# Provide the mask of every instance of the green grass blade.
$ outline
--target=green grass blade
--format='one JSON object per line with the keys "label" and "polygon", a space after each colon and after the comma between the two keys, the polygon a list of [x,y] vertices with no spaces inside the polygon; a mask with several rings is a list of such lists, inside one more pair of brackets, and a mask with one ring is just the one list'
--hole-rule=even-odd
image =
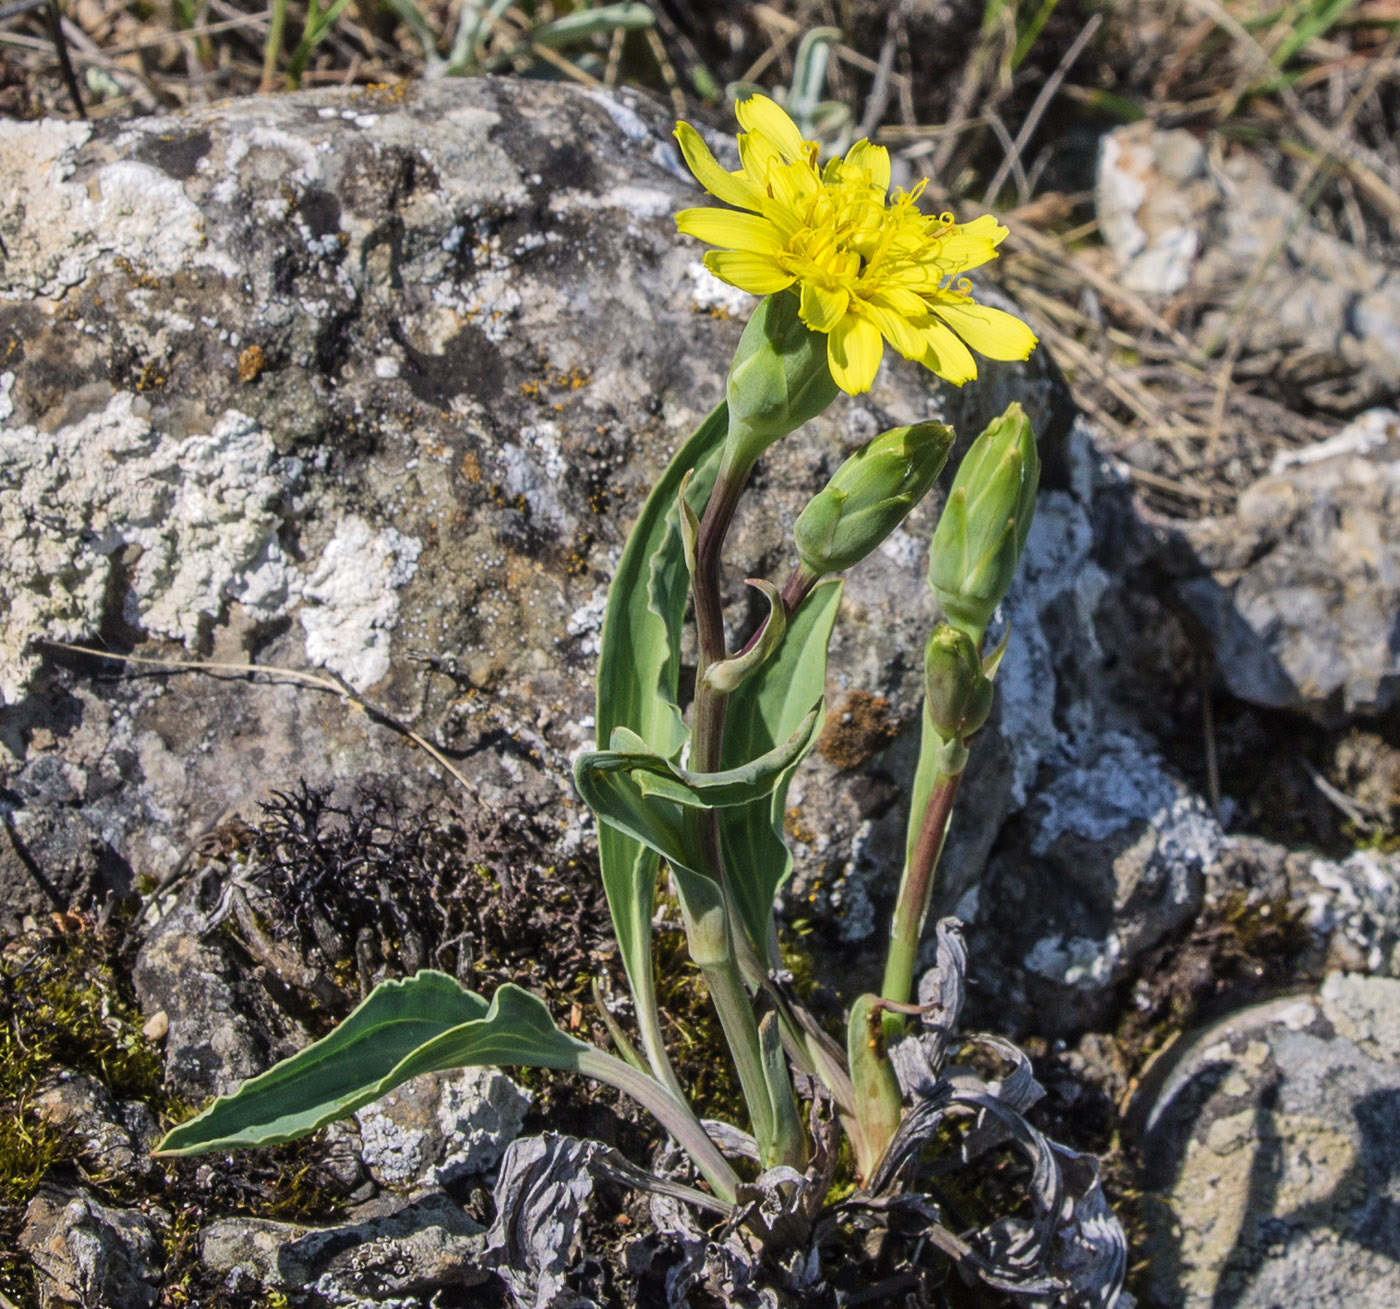
{"label": "green grass blade", "polygon": [[609,34],[617,29],[640,30],[655,26],[655,17],[648,5],[641,3],[615,3],[593,8],[579,9],[540,26],[529,33],[532,42],[552,48],[565,48],[600,34]]}

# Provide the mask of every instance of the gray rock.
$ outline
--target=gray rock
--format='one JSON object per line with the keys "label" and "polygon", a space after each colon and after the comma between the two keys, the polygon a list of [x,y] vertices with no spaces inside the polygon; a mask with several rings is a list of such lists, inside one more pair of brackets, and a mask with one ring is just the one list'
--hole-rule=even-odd
{"label": "gray rock", "polygon": [[383,1201],[364,1206],[349,1222],[322,1229],[252,1218],[225,1218],[209,1225],[200,1235],[200,1255],[205,1266],[225,1278],[232,1288],[299,1292],[316,1309],[393,1309],[421,1304],[443,1288],[468,1288],[485,1282],[492,1275],[482,1267],[486,1232],[444,1193],[434,1191],[405,1206]]}
{"label": "gray rock", "polygon": [[159,1300],[162,1277],[160,1243],[156,1222],[146,1213],[106,1206],[84,1189],[72,1191],[45,1184],[28,1204],[19,1242],[39,1273],[40,1309],[74,1304],[101,1305],[105,1309],[152,1309]]}
{"label": "gray rock", "polygon": [[[1240,336],[1246,367],[1280,373],[1315,405],[1347,412],[1368,404],[1386,403],[1400,387],[1400,359],[1393,346],[1400,332],[1400,289],[1388,264],[1298,218],[1297,201],[1273,180],[1264,162],[1252,151],[1233,151],[1215,138],[1202,142],[1185,130],[1162,131],[1145,121],[1109,133],[1101,144],[1096,194],[1100,227],[1126,285],[1150,295],[1170,295],[1185,290],[1209,307],[1202,325],[1207,335]],[[1271,255],[1242,314],[1236,313],[1239,294]]]}
{"label": "gray rock", "polygon": [[1271,1002],[1235,1014],[1182,1044],[1140,1096],[1144,1146],[1154,1178],[1148,1201],[1150,1305],[1255,1308],[1285,1304],[1303,1309],[1343,1304],[1379,1309],[1393,1304],[1400,1273],[1400,1048],[1395,1016],[1400,1010],[1400,981],[1333,974],[1317,994]]}
{"label": "gray rock", "polygon": [[1396,526],[1400,497],[1400,417],[1390,411],[1373,411],[1327,442],[1263,477],[1241,494],[1235,514],[1180,526],[1203,568],[1202,575],[1182,580],[1180,591],[1210,633],[1220,673],[1233,695],[1262,707],[1305,711],[1334,722],[1353,715],[1378,713],[1393,705],[1400,682],[1400,645],[1394,618],[1400,610],[1400,538]]}
{"label": "gray rock", "polygon": [[[0,934],[17,933],[26,916],[104,905],[111,896],[125,896],[132,890],[130,869],[85,816],[68,805],[21,802],[13,808],[1,797],[5,830],[0,840]],[[34,762],[54,761],[47,754]]]}
{"label": "gray rock", "polygon": [[362,1158],[377,1183],[402,1189],[445,1184],[472,1174],[488,1174],[496,1168],[506,1147],[517,1136],[533,1097],[495,1068],[472,1068],[420,1076],[356,1113],[360,1133]]}
{"label": "gray rock", "polygon": [[85,1153],[104,1174],[123,1175],[148,1173],[155,1165],[148,1155],[159,1135],[156,1119],[149,1107],[138,1101],[120,1103],[94,1078],[64,1070],[34,1097],[33,1106],[50,1124],[76,1133],[83,1142]]}
{"label": "gray rock", "polygon": [[[23,326],[24,353],[5,374],[1,420],[14,450],[17,549],[0,564],[0,590],[7,598],[0,735],[20,761],[42,741],[74,783],[65,811],[91,825],[138,877],[166,883],[221,817],[252,812],[269,788],[374,775],[395,776],[426,806],[456,787],[424,753],[323,691],[184,675],[95,683],[90,666],[45,657],[37,636],[168,643],[144,649],[329,670],[468,763],[472,807],[502,820],[522,811],[555,828],[565,857],[589,835],[571,795],[568,762],[589,740],[592,665],[607,580],[641,496],[674,446],[713,405],[750,302],[711,280],[670,216],[698,198],[671,142],[669,115],[642,99],[474,78],[395,90],[259,99],[179,117],[101,126],[15,126],[3,140],[4,315]],[[947,413],[970,436],[994,409],[1020,398],[1045,434],[1046,464],[1062,468],[1068,399],[1045,358],[1023,366],[987,365],[984,380],[949,396],[920,368],[892,359],[870,394],[840,405],[773,453],[737,527],[728,589],[740,638],[745,574],[786,575],[791,519],[854,443],[888,426]],[[920,693],[919,651],[933,615],[921,558],[937,511],[928,504],[853,577],[832,663],[833,703],[854,689],[880,694],[905,732],[888,761],[908,760]],[[798,896],[854,939],[874,937],[898,869],[900,785],[855,776],[819,759],[796,802],[823,816],[818,839],[803,852]],[[866,886],[843,899],[822,893],[849,864]],[[1036,770],[1023,756],[997,797],[1022,793]],[[976,854],[996,828],[967,822]]]}
{"label": "gray rock", "polygon": [[166,1014],[165,1069],[167,1086],[195,1102],[214,1094],[230,1094],[243,1081],[310,1042],[307,1034],[272,1001],[252,970],[242,967],[227,939],[209,928],[210,917],[188,902],[171,910],[150,933],[139,952],[132,978],[144,1012]]}

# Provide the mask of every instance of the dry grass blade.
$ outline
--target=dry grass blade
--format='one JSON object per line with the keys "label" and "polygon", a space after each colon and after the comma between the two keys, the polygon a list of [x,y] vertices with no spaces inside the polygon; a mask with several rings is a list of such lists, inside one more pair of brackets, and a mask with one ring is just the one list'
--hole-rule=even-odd
{"label": "dry grass blade", "polygon": [[256,674],[332,693],[417,745],[427,753],[471,794],[476,795],[476,789],[439,749],[393,715],[369,702],[340,678],[273,666],[190,660],[174,660],[113,653],[77,644],[44,639],[40,645],[113,662],[129,663],[175,671],[188,671],[214,675],[246,676]]}
{"label": "dry grass blade", "polygon": [[[1008,153],[987,188],[985,195],[986,203],[991,204],[1004,186],[1009,172],[1019,169],[1019,159],[1040,121],[1047,107],[1058,91],[1065,78],[1103,22],[1103,14],[1094,14],[1062,57],[1055,70],[1042,87],[1031,107]],[[1021,202],[1029,197],[1029,186],[1021,188]]]}

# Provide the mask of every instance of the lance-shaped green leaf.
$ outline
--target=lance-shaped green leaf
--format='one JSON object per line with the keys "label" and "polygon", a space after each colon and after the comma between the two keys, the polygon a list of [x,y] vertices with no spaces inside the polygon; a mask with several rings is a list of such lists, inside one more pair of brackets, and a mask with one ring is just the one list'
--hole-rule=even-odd
{"label": "lance-shaped green leaf", "polygon": [[[593,773],[630,773],[643,799],[659,798],[690,809],[711,809],[751,803],[769,795],[783,773],[802,757],[810,743],[821,712],[821,704],[811,709],[788,739],[764,755],[736,768],[714,773],[691,772],[651,751],[637,735],[624,728],[614,729],[610,751],[583,754],[575,765],[579,788],[586,800],[594,790]],[[605,813],[599,812],[604,821],[611,821]]]}
{"label": "lance-shaped green leaf", "polygon": [[[765,755],[778,743],[790,738],[811,708],[825,693],[827,648],[840,603],[843,584],[836,580],[820,583],[791,617],[785,637],[772,658],[733,694],[727,709],[723,760],[728,767]],[[766,799],[720,811],[721,841],[731,896],[759,954],[771,968],[778,963],[772,948],[773,904],[793,865],[782,831],[788,787],[800,757],[784,772]],[[811,734],[814,740],[821,726],[819,721]]]}
{"label": "lance-shaped green leaf", "polygon": [[271,1145],[297,1139],[383,1096],[408,1079],[423,1072],[479,1065],[521,1065],[577,1070],[580,1056],[591,1048],[559,1030],[540,1000],[510,983],[499,988],[490,1003],[446,974],[425,969],[410,979],[383,982],[349,1017],[326,1037],[245,1083],[232,1095],[217,1098],[202,1114],[169,1132],[156,1153],[178,1157],[219,1149]]}
{"label": "lance-shaped green leaf", "polygon": [[[719,405],[678,452],[647,499],[623,551],[609,594],[601,633],[596,714],[598,741],[608,741],[619,725],[634,731],[662,756],[674,757],[687,739],[677,700],[680,666],[680,633],[689,586],[676,500],[688,472],[696,470],[685,485],[689,505],[703,505],[710,491],[728,426],[727,406]],[[637,1004],[638,1019],[651,1068],[671,1086],[676,1086],[661,1047],[651,963],[651,926],[658,863],[646,845],[617,826],[602,825],[598,834],[602,878],[624,966]]]}

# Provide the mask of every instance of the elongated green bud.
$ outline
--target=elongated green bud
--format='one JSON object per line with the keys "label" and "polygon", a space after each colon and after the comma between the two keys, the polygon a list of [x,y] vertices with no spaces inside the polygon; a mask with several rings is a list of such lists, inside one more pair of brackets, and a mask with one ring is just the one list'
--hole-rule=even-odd
{"label": "elongated green bud", "polygon": [[794,525],[794,540],[805,569],[818,576],[847,569],[868,555],[895,529],[930,488],[943,467],[955,436],[951,428],[941,423],[927,422],[888,430],[864,445],[842,464],[825,488],[807,504]]}
{"label": "elongated green bud", "polygon": [[964,632],[947,624],[940,624],[934,628],[926,647],[925,668],[926,705],[931,723],[945,742],[963,742],[983,725],[989,713],[993,696],[993,685],[984,673],[980,657],[970,637]]}
{"label": "elongated green bud", "polygon": [[988,623],[1011,585],[1032,521],[1040,464],[1031,425],[1020,405],[1014,403],[979,435],[959,468],[933,539],[928,579],[948,621],[968,635],[979,650]]}
{"label": "elongated green bud", "polygon": [[827,335],[812,332],[799,318],[797,296],[784,291],[765,298],[756,309],[742,335],[730,369],[726,389],[729,414],[727,464],[747,468],[769,446],[827,408],[838,393],[827,363]]}

